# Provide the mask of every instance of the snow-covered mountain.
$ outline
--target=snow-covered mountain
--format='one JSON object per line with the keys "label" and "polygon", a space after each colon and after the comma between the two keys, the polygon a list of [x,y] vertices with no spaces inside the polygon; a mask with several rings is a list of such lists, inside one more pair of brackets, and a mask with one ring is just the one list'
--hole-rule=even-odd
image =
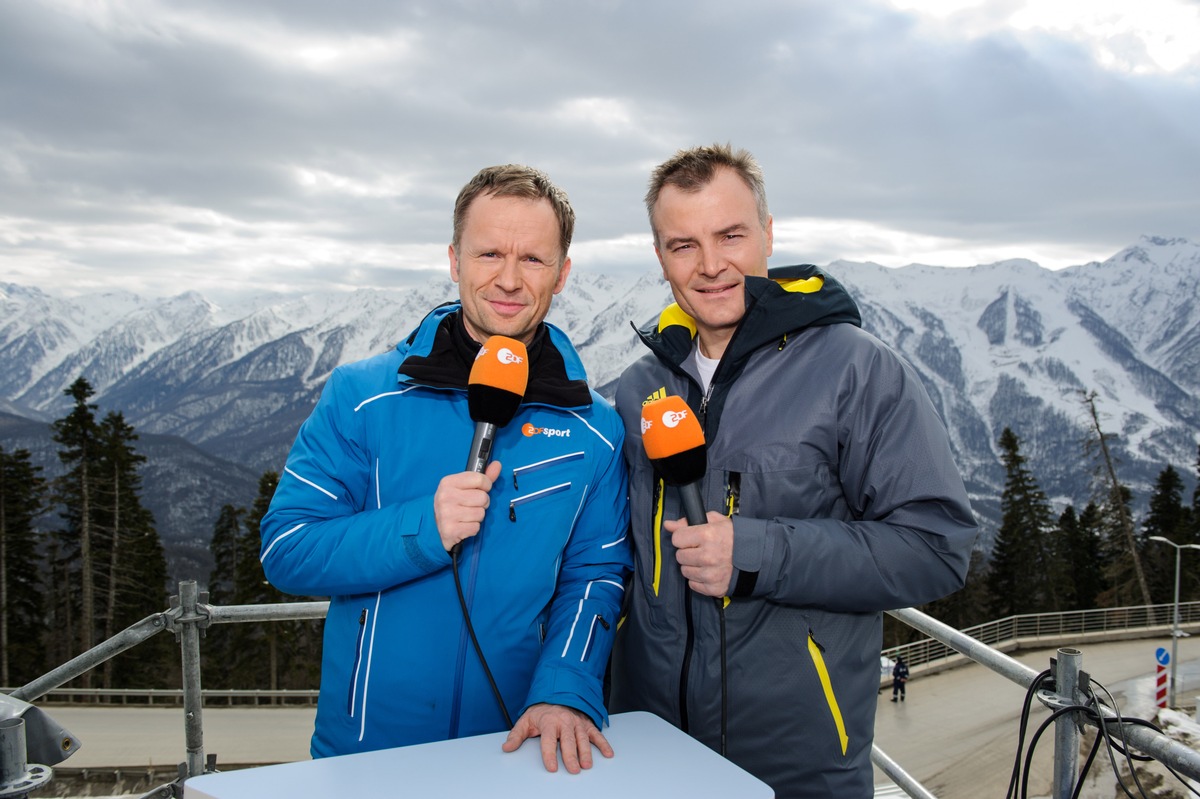
{"label": "snow-covered mountain", "polygon": [[[1108,260],[1054,272],[1020,259],[963,269],[915,265],[900,269],[838,261],[826,268],[855,295],[867,327],[915,365],[950,429],[957,458],[979,514],[994,523],[1004,476],[995,445],[1003,426],[1013,427],[1043,488],[1058,502],[1086,503],[1092,466],[1083,453],[1089,421],[1080,393],[1094,390],[1105,431],[1116,437],[1120,474],[1144,503],[1147,489],[1165,465],[1174,465],[1191,484],[1200,436],[1200,245],[1187,240],[1146,237]],[[256,472],[281,468],[288,447],[333,366],[382,351],[407,334],[431,307],[457,296],[457,287],[445,278],[411,289],[259,299],[247,308],[224,308],[192,292],[161,301],[114,293],[65,299],[51,288],[0,284],[0,410],[44,422],[61,416],[67,407],[62,391],[81,374],[94,385],[101,410],[119,409],[141,433],[174,434],[208,452]],[[549,316],[576,342],[594,385],[607,395],[622,369],[643,351],[629,327],[653,319],[671,295],[656,268],[632,282],[577,266]]]}

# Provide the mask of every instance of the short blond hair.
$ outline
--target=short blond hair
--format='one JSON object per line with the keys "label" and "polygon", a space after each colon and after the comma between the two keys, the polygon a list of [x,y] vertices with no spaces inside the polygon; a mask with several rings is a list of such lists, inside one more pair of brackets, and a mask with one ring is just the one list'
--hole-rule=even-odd
{"label": "short blond hair", "polygon": [[672,157],[655,168],[651,175],[645,199],[645,203],[656,244],[658,243],[658,234],[654,224],[654,210],[662,190],[668,185],[690,193],[698,191],[710,183],[718,169],[725,168],[732,170],[743,180],[754,196],[760,224],[765,228],[769,217],[763,173],[761,168],[751,153],[744,149],[734,150],[730,143],[680,149]]}
{"label": "short blond hair", "polygon": [[516,163],[486,167],[481,170],[460,190],[454,206],[452,244],[458,251],[468,211],[471,204],[478,196],[513,197],[531,200],[547,200],[553,209],[559,224],[560,248],[559,266],[565,261],[573,235],[575,214],[566,193],[554,184],[543,171]]}

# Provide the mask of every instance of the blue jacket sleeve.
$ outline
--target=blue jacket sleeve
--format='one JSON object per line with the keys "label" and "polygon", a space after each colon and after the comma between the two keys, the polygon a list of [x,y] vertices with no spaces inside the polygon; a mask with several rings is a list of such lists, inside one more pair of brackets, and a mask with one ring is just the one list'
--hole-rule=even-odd
{"label": "blue jacket sleeve", "polygon": [[369,496],[370,458],[364,447],[364,435],[354,414],[346,412],[345,372],[334,370],[312,414],[301,427],[270,506],[261,523],[262,546],[260,557],[267,579],[282,591],[298,595],[327,596],[372,592],[398,585],[447,566],[450,561],[437,532],[431,497],[383,507],[374,506]]}
{"label": "blue jacket sleeve", "polygon": [[[531,705],[542,702],[570,706],[587,714],[599,728],[607,721],[602,686],[628,575],[633,565],[629,538],[628,479],[622,451],[623,431],[617,423],[604,428],[611,451],[608,458],[598,465],[564,553],[556,592],[552,603],[547,634],[523,712]],[[615,422],[614,412],[606,416]]]}

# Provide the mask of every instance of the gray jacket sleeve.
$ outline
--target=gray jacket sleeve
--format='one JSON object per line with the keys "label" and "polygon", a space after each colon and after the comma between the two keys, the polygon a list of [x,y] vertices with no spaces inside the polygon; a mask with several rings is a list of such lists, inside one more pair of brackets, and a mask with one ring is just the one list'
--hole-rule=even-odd
{"label": "gray jacket sleeve", "polygon": [[734,572],[730,593],[766,598],[784,604],[848,612],[870,612],[921,604],[950,594],[963,586],[977,529],[962,479],[952,457],[947,433],[916,373],[884,344],[846,358],[829,405],[836,410],[836,427],[830,430],[830,458],[844,502],[844,518],[734,518]]}

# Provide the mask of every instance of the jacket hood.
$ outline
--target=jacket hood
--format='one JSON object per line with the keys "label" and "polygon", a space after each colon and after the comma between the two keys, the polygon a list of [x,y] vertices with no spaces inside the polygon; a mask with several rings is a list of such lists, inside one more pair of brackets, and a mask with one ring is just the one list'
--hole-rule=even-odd
{"label": "jacket hood", "polygon": [[[398,382],[450,389],[466,390],[471,369],[481,345],[469,336],[461,320],[461,303],[451,302],[433,309],[410,335],[395,347],[404,359],[398,370]],[[562,407],[583,407],[589,405],[592,399],[582,362],[564,333],[552,326],[542,322],[527,347],[530,368],[529,381],[522,404],[544,404]]]}
{"label": "jacket hood", "polygon": [[[746,313],[731,339],[722,360],[737,363],[766,343],[778,341],[782,346],[788,336],[808,328],[843,323],[861,326],[861,318],[855,302],[839,282],[814,265],[802,264],[771,268],[766,278],[749,276],[745,280]],[[639,337],[660,357],[676,367],[689,357],[696,332],[696,322],[674,302],[664,310],[657,321],[638,330]]]}

